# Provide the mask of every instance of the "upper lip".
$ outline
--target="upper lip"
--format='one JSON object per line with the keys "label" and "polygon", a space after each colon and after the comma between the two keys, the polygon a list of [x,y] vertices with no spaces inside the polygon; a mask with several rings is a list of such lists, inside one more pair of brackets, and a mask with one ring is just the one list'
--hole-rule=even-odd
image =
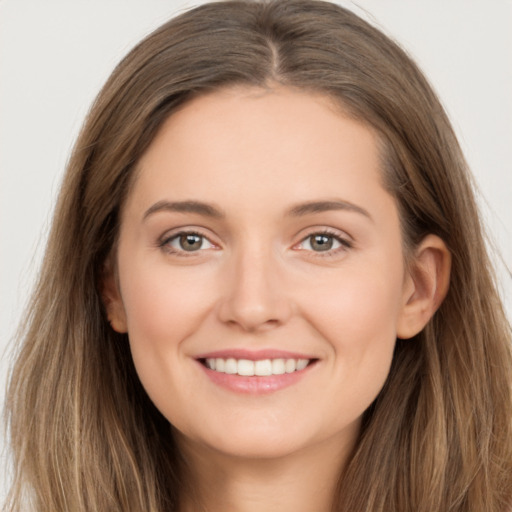
{"label": "upper lip", "polygon": [[227,349],[207,352],[195,357],[198,359],[204,359],[217,358],[226,359],[230,358],[252,360],[252,361],[268,359],[317,359],[314,357],[307,354],[276,349],[249,350],[237,348],[238,349]]}

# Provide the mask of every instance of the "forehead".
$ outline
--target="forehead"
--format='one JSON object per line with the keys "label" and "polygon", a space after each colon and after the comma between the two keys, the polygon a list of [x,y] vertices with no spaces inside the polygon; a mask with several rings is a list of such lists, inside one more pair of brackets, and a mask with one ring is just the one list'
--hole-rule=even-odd
{"label": "forehead", "polygon": [[334,186],[339,192],[350,191],[351,185],[380,186],[380,155],[377,135],[371,128],[345,115],[339,105],[325,95],[309,93],[285,88],[267,90],[240,87],[221,90],[195,98],[169,117],[140,161],[134,189],[139,193],[160,193],[167,185],[175,195],[212,194],[220,187],[235,198],[249,192],[253,196],[264,195],[275,189],[285,189],[290,200],[301,200],[303,195],[332,193]]}

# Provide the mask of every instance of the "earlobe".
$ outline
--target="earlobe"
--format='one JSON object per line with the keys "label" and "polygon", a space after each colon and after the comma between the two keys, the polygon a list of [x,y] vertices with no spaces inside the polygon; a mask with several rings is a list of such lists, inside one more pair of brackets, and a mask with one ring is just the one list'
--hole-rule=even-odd
{"label": "earlobe", "polygon": [[100,284],[101,296],[107,315],[108,320],[113,330],[119,333],[127,333],[127,319],[118,284],[113,271],[110,270],[105,272],[105,273]]}
{"label": "earlobe", "polygon": [[451,262],[451,255],[443,240],[435,235],[427,235],[419,245],[409,266],[409,270],[404,287],[403,303],[397,322],[397,337],[404,339],[411,338],[420,332],[432,317],[443,301],[449,289]]}

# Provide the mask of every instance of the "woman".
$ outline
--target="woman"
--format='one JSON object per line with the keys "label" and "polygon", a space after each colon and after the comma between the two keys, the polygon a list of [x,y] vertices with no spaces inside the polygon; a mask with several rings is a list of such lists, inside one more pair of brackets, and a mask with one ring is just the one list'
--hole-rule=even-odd
{"label": "woman", "polygon": [[30,495],[33,510],[188,510],[505,511],[511,504],[511,460],[510,333],[496,292],[464,160],[443,109],[418,69],[394,43],[350,12],[323,2],[215,2],[185,13],[155,31],[123,60],[98,96],[73,153],[59,201],[40,280],[9,390],[10,427],[17,465],[11,501],[13,510],[21,510],[23,493]]}

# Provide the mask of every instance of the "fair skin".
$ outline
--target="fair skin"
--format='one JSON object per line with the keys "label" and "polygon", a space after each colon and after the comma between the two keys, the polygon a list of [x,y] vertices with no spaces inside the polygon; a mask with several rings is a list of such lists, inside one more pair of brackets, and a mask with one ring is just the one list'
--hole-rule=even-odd
{"label": "fair skin", "polygon": [[[394,199],[382,186],[376,136],[368,127],[345,116],[325,97],[283,88],[267,89],[231,88],[196,98],[168,119],[138,165],[138,175],[123,210],[115,270],[104,285],[104,299],[113,329],[128,333],[136,370],[150,398],[174,427],[177,441],[189,462],[191,482],[208,511],[329,511],[336,481],[357,440],[362,414],[377,396],[388,374],[396,337],[410,338],[423,328],[447,292],[450,256],[441,240],[429,235],[416,250],[406,270],[398,213]],[[228,359],[235,360],[235,373],[227,372]],[[197,510],[185,497],[182,510]],[[243,376],[247,369],[264,374]]]}

